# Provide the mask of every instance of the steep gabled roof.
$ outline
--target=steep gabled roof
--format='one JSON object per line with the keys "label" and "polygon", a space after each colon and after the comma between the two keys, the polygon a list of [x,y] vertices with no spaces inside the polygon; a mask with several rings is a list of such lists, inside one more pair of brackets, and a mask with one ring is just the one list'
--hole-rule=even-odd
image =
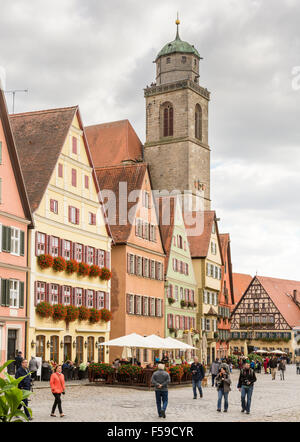
{"label": "steep gabled roof", "polygon": [[159,222],[163,244],[166,253],[165,264],[165,272],[167,273],[169,259],[170,255],[175,219],[176,205],[176,201],[174,197],[160,197],[158,201],[159,218]]}
{"label": "steep gabled roof", "polygon": [[[216,215],[215,211],[207,211],[197,212],[193,211],[188,213],[184,211],[184,219],[187,230],[189,245],[192,258],[206,258],[209,252],[209,248],[212,232],[212,227],[214,222],[215,222],[219,248],[222,262],[223,265],[223,256],[221,250],[221,246],[217,223],[216,220]],[[196,226],[200,233],[192,232],[195,228],[196,231]],[[194,223],[193,220],[197,220]]]}
{"label": "steep gabled roof", "polygon": [[294,301],[293,298],[293,291],[297,290],[298,295],[300,295],[300,281],[287,280],[275,278],[260,276],[255,277],[261,284],[269,296],[288,324],[292,327],[296,326],[300,326],[300,309]]}
{"label": "steep gabled roof", "polygon": [[253,278],[250,274],[233,273],[233,277],[234,297],[235,305],[237,305],[246,291],[250,284]]}
{"label": "steep gabled roof", "polygon": [[143,160],[143,147],[141,142],[133,128],[128,120],[122,120],[120,121],[112,122],[87,126],[85,130],[90,147],[95,167],[100,167],[116,165],[128,160],[139,162]]}
{"label": "steep gabled roof", "polygon": [[[234,291],[233,280],[232,265],[231,258],[230,237],[230,233],[226,233],[224,234],[220,234],[221,254],[222,252],[224,266],[225,264],[226,258],[227,256],[227,261],[228,265],[227,267],[227,271],[229,274],[231,296],[231,298],[232,305],[236,304],[235,303]],[[222,278],[222,282],[223,284],[224,275],[223,273]]]}
{"label": "steep gabled roof", "polygon": [[64,144],[74,117],[79,107],[75,106],[66,108],[37,111],[10,115],[10,120],[22,169],[32,211],[37,209],[43,197]]}
{"label": "steep gabled roof", "polygon": [[[136,207],[137,202],[127,202],[127,210],[120,213],[119,208],[122,202],[124,195],[120,194],[120,190],[119,183],[125,183],[127,186],[127,191],[126,200],[131,191],[141,191],[146,172],[147,172],[147,163],[140,163],[138,164],[124,165],[96,168],[96,174],[100,188],[104,191],[104,203],[106,203],[105,198],[105,192],[108,191],[112,192],[116,199],[116,209],[115,213],[116,215],[115,220],[109,217],[110,228],[115,243],[126,243],[131,232],[132,225],[128,220],[128,213],[132,208]],[[110,212],[106,214],[110,217]]]}
{"label": "steep gabled roof", "polygon": [[24,213],[24,215],[31,223],[30,227],[33,227],[33,223],[29,200],[20,163],[15,141],[13,134],[12,129],[10,122],[4,94],[3,90],[0,87],[0,118],[2,125],[6,141],[7,147],[15,177],[18,188],[21,201]]}

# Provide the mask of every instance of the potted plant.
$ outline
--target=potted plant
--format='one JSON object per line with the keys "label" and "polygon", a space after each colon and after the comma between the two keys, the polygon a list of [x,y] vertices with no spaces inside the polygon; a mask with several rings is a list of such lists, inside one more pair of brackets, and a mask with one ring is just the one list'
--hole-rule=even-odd
{"label": "potted plant", "polygon": [[81,264],[80,262],[78,266],[78,270],[77,272],[79,276],[88,276],[89,274],[89,265],[85,263],[81,262]]}
{"label": "potted plant", "polygon": [[95,265],[91,265],[89,268],[89,276],[92,277],[96,277],[100,275],[101,270],[99,266]]}
{"label": "potted plant", "polygon": [[66,306],[67,313],[65,318],[66,322],[73,322],[78,319],[79,315],[79,309],[73,305],[70,305]]}
{"label": "potted plant", "polygon": [[175,303],[176,301],[177,300],[172,297],[169,297],[168,300],[169,305],[171,305]]}
{"label": "potted plant", "polygon": [[78,272],[79,265],[77,261],[72,259],[71,259],[66,262],[66,271],[68,274],[72,274]]}
{"label": "potted plant", "polygon": [[54,258],[53,265],[52,267],[54,271],[59,272],[64,271],[66,269],[67,263],[66,265],[66,260],[62,257],[59,256],[59,257]]}
{"label": "potted plant", "polygon": [[90,311],[89,321],[92,323],[96,323],[100,321],[101,317],[101,311],[94,308],[91,308]]}
{"label": "potted plant", "polygon": [[100,270],[100,275],[99,275],[101,280],[109,281],[111,279],[112,275],[111,271],[107,268],[106,267],[102,267]]}
{"label": "potted plant", "polygon": [[104,308],[100,310],[101,316],[101,320],[106,321],[104,322],[109,322],[111,320],[112,316],[112,314],[110,310]]}
{"label": "potted plant", "polygon": [[44,318],[48,318],[48,317],[52,316],[53,309],[51,304],[43,301],[36,305],[36,313],[40,316]]}
{"label": "potted plant", "polygon": [[182,308],[186,307],[187,304],[185,300],[181,300],[180,304]]}
{"label": "potted plant", "polygon": [[43,255],[39,255],[37,259],[39,265],[41,269],[44,269],[52,267],[53,263],[54,260],[52,256],[48,254],[41,254]]}
{"label": "potted plant", "polygon": [[53,307],[52,317],[54,321],[64,320],[65,319],[67,314],[67,307],[61,304],[54,304]]}
{"label": "potted plant", "polygon": [[79,314],[78,319],[83,321],[84,320],[88,320],[90,316],[90,309],[89,309],[84,306],[82,306],[78,308]]}
{"label": "potted plant", "polygon": [[175,328],[170,327],[169,330],[169,331],[171,334],[175,332]]}

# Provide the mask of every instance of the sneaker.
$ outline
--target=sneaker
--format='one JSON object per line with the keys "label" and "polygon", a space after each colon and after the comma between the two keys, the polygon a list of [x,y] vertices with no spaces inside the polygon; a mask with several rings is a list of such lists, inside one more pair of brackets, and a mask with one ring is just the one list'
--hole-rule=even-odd
{"label": "sneaker", "polygon": [[217,412],[221,412],[221,409],[217,409]]}
{"label": "sneaker", "polygon": [[51,412],[50,416],[55,417],[56,417],[56,415],[52,413]]}
{"label": "sneaker", "polygon": [[200,395],[200,398],[203,398],[203,395]]}
{"label": "sneaker", "polygon": [[166,418],[166,414],[164,410],[162,412],[162,417],[165,418]]}
{"label": "sneaker", "polygon": [[242,409],[241,412],[244,413],[245,411],[245,409]]}
{"label": "sneaker", "polygon": [[225,414],[226,412],[228,411],[224,409]]}
{"label": "sneaker", "polygon": [[247,411],[246,414],[250,414],[250,411]]}
{"label": "sneaker", "polygon": [[196,396],[194,397],[193,398],[193,399],[197,399],[197,396]]}

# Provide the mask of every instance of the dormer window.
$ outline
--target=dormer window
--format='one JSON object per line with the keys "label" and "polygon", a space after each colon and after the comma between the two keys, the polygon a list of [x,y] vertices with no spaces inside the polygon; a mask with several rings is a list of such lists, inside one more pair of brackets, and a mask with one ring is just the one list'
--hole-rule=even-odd
{"label": "dormer window", "polygon": [[182,56],[182,59],[181,60],[183,64],[185,64],[187,60],[186,56]]}
{"label": "dormer window", "polygon": [[168,64],[172,63],[171,62],[171,58],[169,57],[167,57],[166,62]]}

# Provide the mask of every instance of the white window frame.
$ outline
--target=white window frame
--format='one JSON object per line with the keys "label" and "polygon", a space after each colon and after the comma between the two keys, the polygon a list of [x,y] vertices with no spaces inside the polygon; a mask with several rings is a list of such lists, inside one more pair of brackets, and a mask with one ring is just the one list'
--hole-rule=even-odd
{"label": "white window frame", "polygon": [[[59,303],[59,288],[58,284],[51,284],[50,287],[50,302],[53,306],[54,305]],[[56,290],[55,288],[56,286]]]}
{"label": "white window frame", "polygon": [[105,292],[100,291],[98,292],[97,293],[97,301],[98,309],[102,309],[105,308]]}
{"label": "white window frame", "polygon": [[93,296],[94,294],[92,290],[87,289],[86,294],[86,302],[87,308],[93,308]]}
{"label": "white window frame", "polygon": [[46,284],[45,282],[37,281],[36,288],[36,303],[44,302],[46,297]]}
{"label": "white window frame", "polygon": [[[15,256],[20,256],[20,248],[21,238],[20,229],[17,228],[13,226],[10,226],[11,230],[11,251],[10,253]],[[17,236],[14,235],[17,233]]]}
{"label": "white window frame", "polygon": [[145,316],[149,316],[149,299],[148,297],[144,297],[143,300],[143,315]]}
{"label": "white window frame", "polygon": [[81,288],[76,288],[75,291],[75,303],[76,307],[81,307],[83,304],[83,289]]}
{"label": "white window frame", "polygon": [[134,295],[130,294],[129,297],[129,314],[135,314],[134,301]]}
{"label": "white window frame", "polygon": [[71,293],[72,291],[70,286],[63,286],[63,305],[71,305]]}
{"label": "white window frame", "polygon": [[[84,248],[83,244],[79,243],[76,243],[75,248],[75,250],[74,257],[77,262],[83,262],[83,256]],[[81,251],[80,249],[81,247]]]}
{"label": "white window frame", "polygon": [[[9,304],[10,308],[14,308],[18,309],[19,307],[19,295],[20,285],[20,281],[13,279],[9,279]],[[11,283],[13,286],[15,287],[11,287]]]}

